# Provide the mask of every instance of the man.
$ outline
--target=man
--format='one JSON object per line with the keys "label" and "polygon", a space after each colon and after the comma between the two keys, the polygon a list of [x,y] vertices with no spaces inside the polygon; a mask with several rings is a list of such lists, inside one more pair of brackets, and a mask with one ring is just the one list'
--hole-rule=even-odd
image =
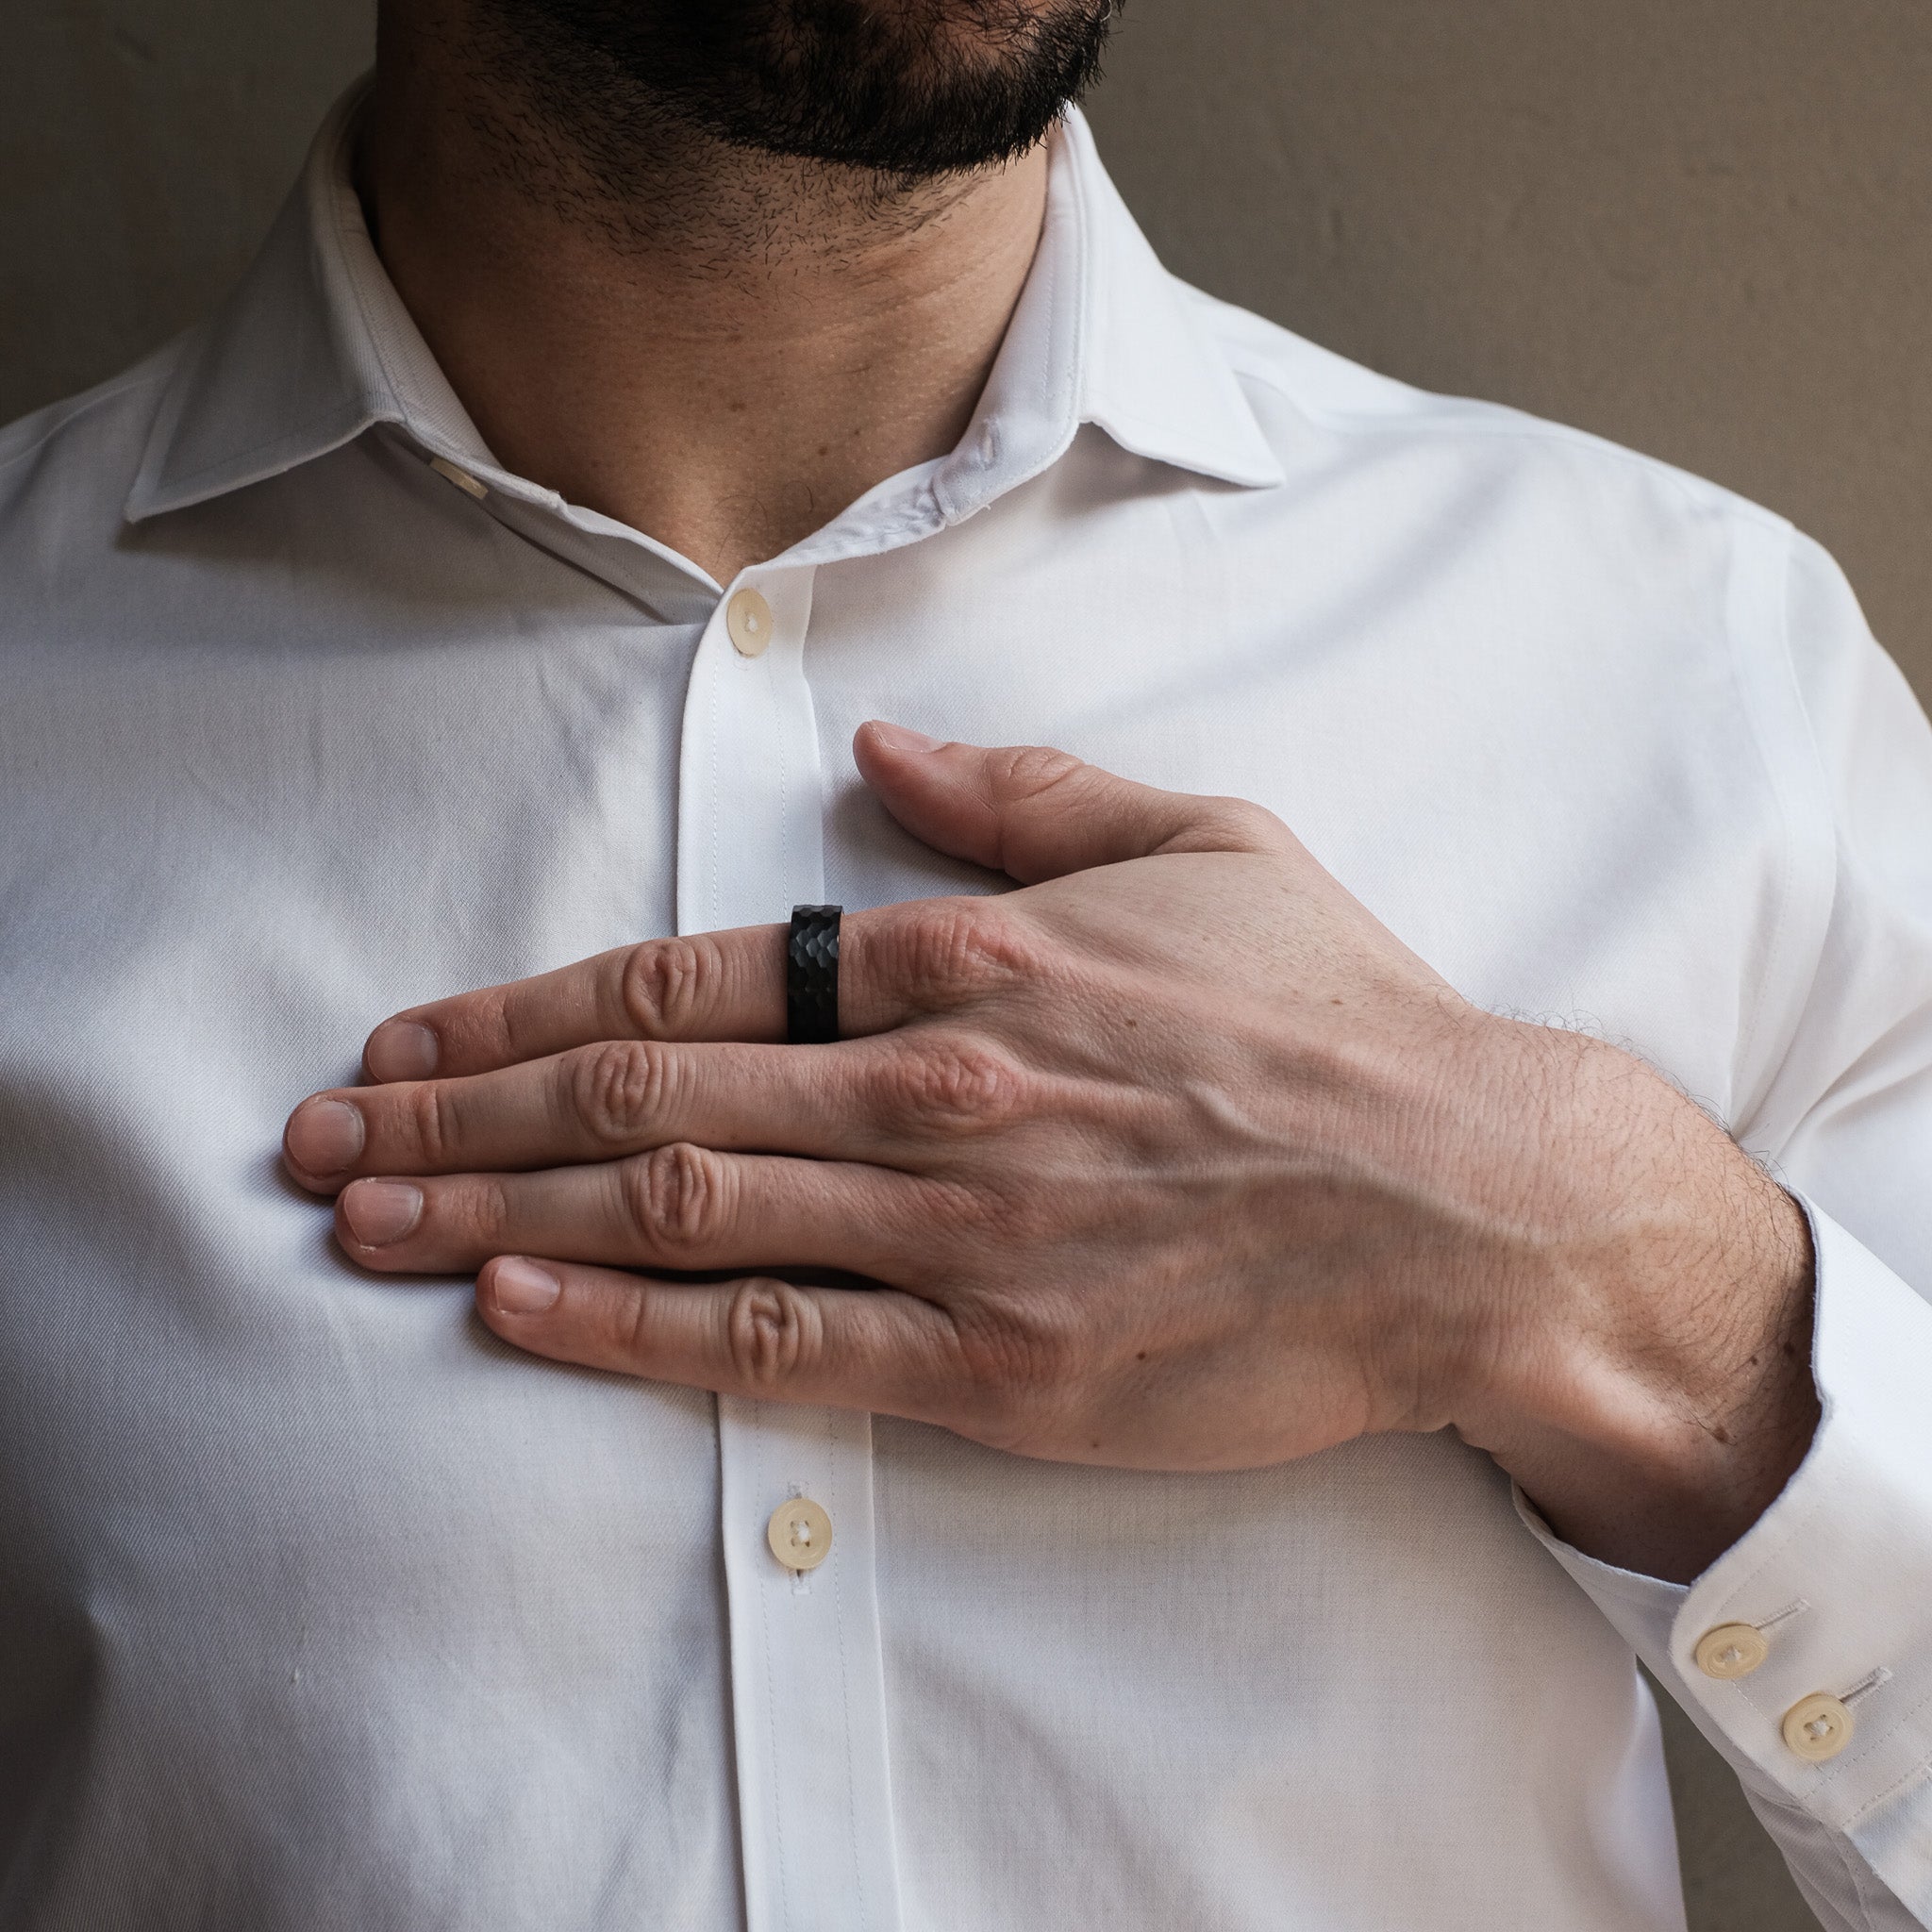
{"label": "man", "polygon": [[1924,1158],[1932,1115],[1932,744],[1829,561],[1765,512],[1582,436],[1394,385],[1172,283],[1145,251],[1068,104],[1093,72],[1108,21],[1091,0],[389,0],[374,92],[339,108],[251,278],[210,325],[110,386],[16,427],[4,447],[7,1290],[0,1310],[3,1920],[22,1927],[1663,1927],[1682,1924],[1656,1727],[1633,1647],[1730,1758],[1827,1924],[1932,1924],[1932,1317]]}

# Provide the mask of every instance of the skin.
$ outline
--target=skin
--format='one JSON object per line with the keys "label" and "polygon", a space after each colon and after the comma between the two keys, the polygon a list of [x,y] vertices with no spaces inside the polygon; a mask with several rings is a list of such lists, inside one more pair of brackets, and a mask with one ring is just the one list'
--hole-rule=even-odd
{"label": "skin", "polygon": [[[1609,1560],[1674,1578],[1694,1575],[1760,1513],[1801,1457],[1817,1415],[1807,1365],[1809,1255],[1802,1213],[1704,1114],[1629,1055],[1580,1036],[1497,1018],[1472,1007],[1374,920],[1271,815],[1246,803],[1152,791],[1046,749],[985,750],[871,724],[855,743],[861,772],[900,823],[940,850],[1006,870],[1025,888],[996,899],[935,899],[847,916],[841,941],[841,1042],[802,1049],[783,1041],[783,928],[762,927],[631,946],[548,975],[415,1008],[375,1029],[365,1053],[373,1086],[317,1095],[291,1118],[286,1158],[302,1185],[337,1195],[337,1237],[349,1257],[380,1273],[478,1271],[477,1310],[501,1337],[535,1354],[720,1391],[903,1414],[1028,1457],[1205,1471],[1276,1463],[1376,1431],[1453,1429],[1496,1457],[1568,1539]],[[872,1283],[815,1285],[764,1272],[786,1264]],[[744,1271],[724,1284],[663,1280],[662,1271]]]}
{"label": "skin", "polygon": [[359,182],[385,268],[491,451],[508,469],[664,541],[722,583],[802,539],[887,476],[951,451],[965,430],[1030,266],[1045,206],[1046,150],[1038,146],[1011,163],[927,182],[885,185],[872,173],[748,152],[669,125],[621,201],[464,52],[472,34],[462,0],[423,0],[381,13],[377,77]]}
{"label": "skin", "polygon": [[[938,899],[848,915],[841,939],[841,1042],[785,1046],[781,927],[643,942],[518,985],[458,995],[385,1021],[368,1040],[365,1086],[311,1096],[290,1118],[284,1158],[301,1186],[335,1198],[338,1241],[356,1262],[397,1275],[475,1270],[481,1319],[531,1354],[718,1391],[907,1415],[1022,1455],[1118,1466],[1213,1470],[1274,1464],[1375,1432],[1453,1430],[1496,1457],[1567,1540],[1604,1559],[1674,1579],[1693,1577],[1763,1513],[1815,1431],[1809,1234],[1799,1208],[1698,1108],[1636,1059],[1599,1041],[1481,1012],[1397,941],[1258,807],[1136,786],[1052,750],[945,745],[874,724],[854,743],[864,779],[912,834],[1021,882],[999,899]],[[948,448],[970,417],[1038,239],[1042,156],[880,197],[846,175],[681,139],[665,151],[675,220],[610,207],[555,153],[505,169],[515,116],[461,60],[461,11],[425,4],[388,11],[366,188],[390,271],[491,446],[512,467],[672,543],[720,579],[788,544],[887,475]]]}

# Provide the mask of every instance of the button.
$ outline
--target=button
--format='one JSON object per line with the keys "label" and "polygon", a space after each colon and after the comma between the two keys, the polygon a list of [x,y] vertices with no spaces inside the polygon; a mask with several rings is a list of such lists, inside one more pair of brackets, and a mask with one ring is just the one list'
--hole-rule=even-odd
{"label": "button", "polygon": [[1845,1748],[1854,1731],[1853,1714],[1840,1699],[1824,1693],[1815,1693],[1801,1700],[1785,1714],[1781,1728],[1785,1742],[1800,1757],[1810,1762],[1822,1762],[1834,1757]]}
{"label": "button", "polygon": [[747,658],[757,658],[765,651],[773,636],[774,621],[770,606],[764,596],[756,589],[746,588],[739,591],[729,600],[726,609],[727,631],[737,651]]}
{"label": "button", "polygon": [[490,489],[475,477],[441,457],[432,457],[430,460],[430,467],[464,491],[480,501],[488,496]]}
{"label": "button", "polygon": [[823,1507],[808,1498],[794,1497],[780,1506],[770,1518],[767,1532],[769,1546],[781,1564],[794,1572],[806,1572],[817,1568],[829,1555],[832,1541],[832,1524]]}
{"label": "button", "polygon": [[1694,1650],[1694,1660],[1701,1671],[1710,1677],[1728,1680],[1744,1677],[1757,1670],[1765,1661],[1769,1651],[1768,1641],[1758,1629],[1747,1624],[1734,1623],[1717,1625],[1703,1636]]}

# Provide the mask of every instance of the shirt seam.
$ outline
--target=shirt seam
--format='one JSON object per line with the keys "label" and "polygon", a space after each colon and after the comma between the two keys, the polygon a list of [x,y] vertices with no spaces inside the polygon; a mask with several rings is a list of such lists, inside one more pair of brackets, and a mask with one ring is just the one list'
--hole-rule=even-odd
{"label": "shirt seam", "polygon": [[[1784,830],[1778,860],[1778,906],[1757,998],[1743,1017],[1734,1053],[1731,1085],[1734,1107],[1740,1097],[1740,1074],[1757,1078],[1742,1096],[1753,1102],[1760,1100],[1774,1077],[1775,1066],[1757,1068],[1767,1023],[1766,1007],[1779,995],[1788,970],[1791,977],[1790,992],[1779,1003],[1789,1037],[1815,989],[1823,947],[1824,928],[1836,885],[1836,841],[1826,814],[1823,845],[1828,857],[1823,886],[1824,920],[1820,920],[1819,941],[1807,964],[1787,963],[1795,944],[1798,902],[1804,882],[1799,875],[1807,841],[1806,806],[1784,778],[1789,759],[1775,756],[1757,701],[1757,681],[1768,674],[1755,663],[1746,641],[1732,628],[1728,608],[1726,628],[1730,674],[1758,762]],[[1786,525],[1777,556],[1774,653],[1778,671],[1794,678],[1790,647],[1790,531]],[[1796,705],[1795,729],[1807,728],[1801,691],[1791,688],[1786,694]],[[1797,747],[1815,769],[1816,745],[1807,741]],[[1744,567],[1734,547],[1734,570]],[[1778,1059],[1790,1049],[1786,1037]]]}
{"label": "shirt seam", "polygon": [[[773,1650],[771,1584],[762,1578],[756,1585],[767,1680],[765,1707],[762,1714],[766,1735],[764,1741],[768,1764],[775,1764],[776,1754],[771,1733],[773,1715],[778,1707]],[[784,1926],[792,1924],[789,1867],[783,1824],[783,1775],[768,1777],[769,1799],[777,1861],[778,1890],[783,1901],[781,1916]],[[761,1480],[764,1473],[764,1435],[760,1404],[753,1403],[750,1422],[752,1436],[759,1447],[753,1465]]]}
{"label": "shirt seam", "polygon": [[1441,408],[1459,406],[1469,413],[1450,422],[1422,411],[1406,411],[1387,417],[1372,416],[1315,401],[1299,392],[1291,378],[1265,362],[1249,360],[1223,342],[1228,365],[1238,381],[1255,383],[1324,428],[1348,435],[1467,436],[1549,443],[1592,453],[1660,482],[1703,511],[1734,515],[1770,530],[1790,531],[1789,519],[1708,479],[1577,426],[1542,418],[1477,397],[1461,398],[1428,390],[1409,389],[1406,391]]}
{"label": "shirt seam", "polygon": [[[1847,1820],[1845,1830],[1847,1835],[1880,1807],[1917,1782],[1922,1782],[1932,1768],[1932,1753],[1928,1753],[1866,1800]],[[1932,1704],[1932,1695],[1922,1700],[1883,1736],[1888,1738]]]}
{"label": "shirt seam", "polygon": [[[1857,1768],[1857,1764],[1897,1737],[1932,1707],[1932,1691],[1928,1691],[1905,1710],[1897,1714],[1890,1725],[1871,1737],[1863,1751],[1834,1766],[1814,1788],[1822,1790],[1841,1780]],[[1887,1785],[1879,1794],[1861,1803],[1847,1820],[1843,1828],[1847,1831],[1875,1805],[1911,1780],[1921,1775],[1932,1760],[1932,1753],[1919,1757],[1911,1766]]]}
{"label": "shirt seam", "polygon": [[[858,1770],[856,1766],[845,1582],[842,1567],[834,1570],[831,1578],[834,1599],[834,1627],[837,1633],[846,1781],[848,1836],[858,1924],[862,1928],[873,1922],[864,1888],[864,1857],[858,1836]],[[842,1479],[845,1460],[838,1439],[840,1415],[829,1408],[824,1411],[826,1449],[838,1518],[845,1517],[847,1496]]]}
{"label": "shirt seam", "polygon": [[1824,1826],[1820,1827],[1825,1831],[1827,1842],[1846,1881],[1851,1902],[1857,1913],[1864,1932],[1876,1932],[1869,1894],[1858,1866],[1866,1862],[1860,1857],[1855,1859],[1852,1847],[1846,1837]]}

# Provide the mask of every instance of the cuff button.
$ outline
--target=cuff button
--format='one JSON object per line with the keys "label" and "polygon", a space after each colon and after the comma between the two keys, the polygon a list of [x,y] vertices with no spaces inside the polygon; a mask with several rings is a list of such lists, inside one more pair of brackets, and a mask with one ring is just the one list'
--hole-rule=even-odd
{"label": "cuff button", "polygon": [[1785,1714],[1781,1728],[1785,1742],[1795,1755],[1808,1762],[1824,1762],[1838,1756],[1850,1740],[1855,1726],[1852,1712],[1840,1699],[1824,1693],[1815,1693],[1799,1701]]}
{"label": "cuff button", "polygon": [[1724,1680],[1742,1678],[1756,1671],[1765,1660],[1769,1652],[1768,1641],[1758,1628],[1743,1623],[1729,1623],[1713,1627],[1699,1640],[1693,1654],[1698,1668],[1708,1677]]}

